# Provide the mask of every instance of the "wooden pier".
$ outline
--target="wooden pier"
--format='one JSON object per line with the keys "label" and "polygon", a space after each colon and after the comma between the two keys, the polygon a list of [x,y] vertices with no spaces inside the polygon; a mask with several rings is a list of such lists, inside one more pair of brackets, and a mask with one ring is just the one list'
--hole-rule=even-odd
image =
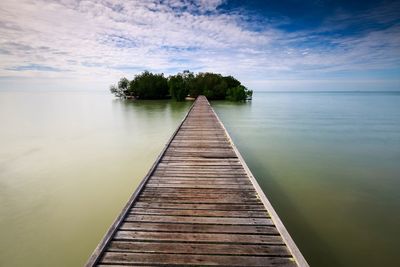
{"label": "wooden pier", "polygon": [[86,266],[309,266],[306,262],[236,148],[223,125],[204,96],[199,96],[182,122],[175,132],[146,176],[131,197],[124,209],[112,225],[88,261]]}

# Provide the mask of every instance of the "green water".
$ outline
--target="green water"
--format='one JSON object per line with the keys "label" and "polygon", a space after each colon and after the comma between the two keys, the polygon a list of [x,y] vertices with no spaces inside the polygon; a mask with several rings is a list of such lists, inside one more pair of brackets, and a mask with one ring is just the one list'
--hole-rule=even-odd
{"label": "green water", "polygon": [[[292,236],[312,266],[396,266],[400,219],[400,93],[255,93],[253,102],[244,104],[217,101],[213,105]],[[131,102],[114,99],[107,93],[69,92],[0,92],[0,247],[0,266],[81,266],[87,259],[132,192],[151,165],[191,104],[166,101]]]}
{"label": "green water", "polygon": [[241,104],[215,102],[213,105],[260,184],[305,257],[312,266],[398,266],[398,251],[400,240],[400,93],[257,93],[251,103]]}
{"label": "green water", "polygon": [[126,102],[112,98],[107,92],[103,93],[22,93],[0,92],[0,122],[2,126],[0,136],[0,266],[82,266],[107,230],[155,159],[186,112],[190,104],[165,101]]}

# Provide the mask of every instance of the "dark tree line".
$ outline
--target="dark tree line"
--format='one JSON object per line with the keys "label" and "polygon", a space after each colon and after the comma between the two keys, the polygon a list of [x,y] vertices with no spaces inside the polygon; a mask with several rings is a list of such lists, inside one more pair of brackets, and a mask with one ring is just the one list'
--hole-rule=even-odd
{"label": "dark tree line", "polygon": [[244,86],[235,78],[231,76],[223,76],[219,74],[207,72],[195,74],[189,71],[166,77],[162,74],[154,74],[147,71],[140,74],[135,75],[134,79],[130,81],[125,78],[121,78],[118,84],[110,87],[110,92],[119,97],[142,99],[160,99],[172,97],[178,101],[183,101],[187,96],[196,97],[199,95],[204,95],[210,100],[219,100],[244,101],[252,97],[252,90],[249,90]]}

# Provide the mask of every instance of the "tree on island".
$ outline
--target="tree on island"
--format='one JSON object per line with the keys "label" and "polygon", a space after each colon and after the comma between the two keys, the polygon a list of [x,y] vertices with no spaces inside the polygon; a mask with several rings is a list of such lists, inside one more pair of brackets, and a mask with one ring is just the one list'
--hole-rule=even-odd
{"label": "tree on island", "polygon": [[114,85],[110,86],[110,90],[115,96],[120,97],[128,97],[129,80],[126,78],[124,77],[120,79],[117,86]]}
{"label": "tree on island", "polygon": [[111,93],[118,97],[141,99],[164,99],[170,97],[182,102],[187,96],[196,97],[199,95],[204,95],[210,100],[222,100],[226,99],[232,101],[244,101],[252,98],[252,90],[248,90],[242,83],[232,76],[223,76],[219,74],[209,72],[194,74],[187,70],[182,73],[172,75],[167,78],[162,74],[154,74],[148,71],[135,75],[134,79],[130,81],[124,77],[120,79],[117,85],[110,86]]}
{"label": "tree on island", "polygon": [[164,74],[155,74],[145,71],[143,73],[136,75],[133,80],[129,84],[129,88],[128,90],[131,96],[140,99],[162,99],[167,98],[169,93],[168,80],[164,76]]}
{"label": "tree on island", "polygon": [[232,101],[241,101],[241,100],[250,98],[251,100],[253,92],[251,90],[247,90],[243,85],[238,85],[238,86],[230,88],[227,89],[227,92],[226,99]]}
{"label": "tree on island", "polygon": [[168,84],[170,92],[170,95],[178,101],[183,101],[188,95],[190,91],[193,84],[194,77],[195,77],[193,73],[187,70],[186,69],[183,73],[179,73],[175,75],[169,76],[168,80]]}

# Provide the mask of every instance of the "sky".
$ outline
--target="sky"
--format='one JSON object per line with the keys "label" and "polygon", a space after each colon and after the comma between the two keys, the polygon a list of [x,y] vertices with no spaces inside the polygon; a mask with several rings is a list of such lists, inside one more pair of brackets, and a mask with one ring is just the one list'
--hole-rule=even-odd
{"label": "sky", "polygon": [[0,0],[0,89],[11,90],[29,89],[36,90],[106,90],[121,77],[133,78],[135,74],[147,70],[168,75],[187,70],[198,72],[210,71],[234,76],[252,90],[400,90],[400,1],[394,1],[270,0],[259,1],[189,0],[142,1],[110,0]]}

